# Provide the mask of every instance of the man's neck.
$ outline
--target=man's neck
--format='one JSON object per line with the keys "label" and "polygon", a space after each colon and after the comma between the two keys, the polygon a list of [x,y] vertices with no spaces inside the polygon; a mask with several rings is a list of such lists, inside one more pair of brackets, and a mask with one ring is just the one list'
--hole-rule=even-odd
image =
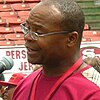
{"label": "man's neck", "polygon": [[[67,70],[69,70],[78,59],[74,60],[71,61],[69,60],[64,63],[64,62],[57,65],[47,65],[45,66],[44,64],[43,69],[45,75],[48,76],[52,77],[59,76],[63,75]],[[87,65],[84,63],[85,62],[81,63],[77,69],[76,68],[75,72],[85,67]],[[66,62],[67,62],[67,63],[66,64]]]}
{"label": "man's neck", "polygon": [[[67,61],[64,63],[65,62],[60,63],[57,65],[43,65],[43,70],[45,75],[48,76],[52,77],[59,76],[63,75],[77,60],[75,61],[69,61],[71,60]],[[67,63],[66,64],[66,62],[67,62]]]}
{"label": "man's neck", "polygon": [[62,74],[64,73],[70,68],[67,67],[63,68],[65,67],[61,68],[60,67],[52,68],[47,68],[43,67],[43,71],[46,76],[53,77],[64,75]]}

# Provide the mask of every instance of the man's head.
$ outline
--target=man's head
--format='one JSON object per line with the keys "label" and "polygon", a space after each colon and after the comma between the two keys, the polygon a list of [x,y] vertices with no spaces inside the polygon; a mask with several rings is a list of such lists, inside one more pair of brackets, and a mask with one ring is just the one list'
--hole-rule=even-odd
{"label": "man's head", "polygon": [[23,80],[25,78],[26,74],[18,73],[14,73],[11,77],[8,82],[2,81],[0,81],[0,85],[5,86],[5,89],[3,95],[2,93],[2,98],[4,98],[4,100],[13,100],[10,98],[12,98],[14,91],[19,82]]}
{"label": "man's head", "polygon": [[84,26],[84,17],[83,13],[78,5],[75,1],[71,0],[43,0],[32,9],[27,20],[26,19],[26,23],[21,25],[22,28],[25,35],[26,44],[25,45],[27,49],[28,59],[29,62],[35,64],[54,65],[58,65],[64,62],[73,56],[79,56],[80,44],[82,36],[82,34]]}

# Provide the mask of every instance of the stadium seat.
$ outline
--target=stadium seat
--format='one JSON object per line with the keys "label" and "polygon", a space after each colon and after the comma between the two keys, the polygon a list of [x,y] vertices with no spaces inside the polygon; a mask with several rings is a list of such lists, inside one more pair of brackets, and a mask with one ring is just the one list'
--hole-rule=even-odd
{"label": "stadium seat", "polygon": [[19,40],[23,40],[24,38],[23,39],[24,35],[25,34],[15,34],[11,33],[13,34],[6,34],[5,36],[6,40],[11,40],[12,41]]}
{"label": "stadium seat", "polygon": [[82,38],[82,42],[91,42],[91,39],[89,38]]}
{"label": "stadium seat", "polygon": [[31,9],[36,5],[39,3],[30,3],[29,5]]}
{"label": "stadium seat", "polygon": [[29,11],[17,11],[19,17],[23,19],[26,19],[28,16],[29,15]]}
{"label": "stadium seat", "polygon": [[28,3],[27,4],[23,3],[16,3],[11,5],[13,10],[17,11],[30,10],[30,7]]}
{"label": "stadium seat", "polygon": [[23,34],[22,30],[20,26],[16,26],[15,28],[14,26],[14,32],[17,33],[22,33]]}
{"label": "stadium seat", "polygon": [[25,41],[23,40],[17,40],[19,41],[15,41],[15,45],[24,45],[25,43]]}
{"label": "stadium seat", "polygon": [[2,0],[0,0],[0,4],[3,4],[5,2]]}
{"label": "stadium seat", "polygon": [[12,9],[10,5],[8,4],[0,4],[0,12],[7,11],[12,11]]}
{"label": "stadium seat", "polygon": [[100,37],[96,36],[92,37],[91,36],[91,40],[92,42],[99,41],[100,43]]}
{"label": "stadium seat", "polygon": [[15,45],[14,41],[0,41],[0,46],[14,46]]}
{"label": "stadium seat", "polygon": [[14,33],[14,31],[12,27],[0,27],[0,34],[7,34]]}
{"label": "stadium seat", "polygon": [[12,17],[8,17],[6,20],[9,25],[10,26],[19,25],[25,20],[19,19],[21,18]]}
{"label": "stadium seat", "polygon": [[20,18],[24,21],[29,17],[27,16],[20,16]]}
{"label": "stadium seat", "polygon": [[96,36],[100,37],[100,35],[99,31],[94,31],[90,30],[88,31],[84,31],[83,33],[83,37],[92,37]]}
{"label": "stadium seat", "polygon": [[2,26],[6,26],[6,20],[5,19],[1,19],[0,17],[0,28]]}
{"label": "stadium seat", "polygon": [[0,35],[0,41],[6,40],[5,35],[1,34]]}
{"label": "stadium seat", "polygon": [[16,17],[17,19],[18,16],[16,12],[10,11],[6,11],[8,12],[0,12],[0,17],[4,19],[6,19],[10,17]]}
{"label": "stadium seat", "polygon": [[20,23],[22,23],[26,20],[28,16],[30,11],[33,7],[34,6],[39,2],[42,0],[0,0],[0,46],[11,46],[20,45],[24,45],[25,41],[24,40],[24,35],[20,26]]}

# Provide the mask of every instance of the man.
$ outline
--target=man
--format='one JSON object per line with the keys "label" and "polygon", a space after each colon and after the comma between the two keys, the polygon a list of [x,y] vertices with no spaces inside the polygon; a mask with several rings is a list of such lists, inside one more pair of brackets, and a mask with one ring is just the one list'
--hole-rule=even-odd
{"label": "man", "polygon": [[5,86],[5,88],[4,92],[1,97],[5,100],[12,100],[12,96],[15,89],[19,82],[20,82],[25,78],[26,74],[18,73],[14,73],[11,77],[8,82],[2,81],[0,81],[0,85]]}
{"label": "man", "polygon": [[[23,82],[21,82],[15,91],[12,100],[23,100],[100,100],[99,98],[100,94],[100,78],[99,78],[95,80],[93,72],[95,71],[96,75],[100,77],[100,74],[94,69],[84,63],[80,57],[80,47],[83,29],[84,27],[84,17],[83,13],[77,3],[73,0],[43,0],[32,9],[25,23],[21,24],[22,30],[25,35],[24,38],[26,42],[25,43],[27,50],[28,61],[33,64],[39,64],[43,66],[43,69],[38,70],[29,75]],[[92,75],[92,77],[91,77],[87,75]]]}

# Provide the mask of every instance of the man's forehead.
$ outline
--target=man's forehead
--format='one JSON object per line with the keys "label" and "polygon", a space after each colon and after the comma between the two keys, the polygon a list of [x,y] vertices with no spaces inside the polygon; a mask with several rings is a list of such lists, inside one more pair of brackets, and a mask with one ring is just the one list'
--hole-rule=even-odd
{"label": "man's forehead", "polygon": [[40,3],[35,6],[34,7],[30,12],[30,15],[34,15],[34,13],[37,17],[39,15],[37,14],[49,16],[53,14],[54,15],[61,15],[61,13],[57,7],[55,5],[51,4],[49,5],[48,3],[47,5],[42,3]]}
{"label": "man's forehead", "polygon": [[60,21],[62,16],[60,11],[53,5],[52,5],[49,7],[44,6],[42,5],[43,6],[39,6],[37,7],[32,9],[28,17],[28,22],[31,22],[35,20],[39,20],[43,21],[41,20],[46,21],[46,20],[49,21],[49,19],[54,19],[53,22],[55,20],[56,22],[56,18],[59,22],[59,19]]}

